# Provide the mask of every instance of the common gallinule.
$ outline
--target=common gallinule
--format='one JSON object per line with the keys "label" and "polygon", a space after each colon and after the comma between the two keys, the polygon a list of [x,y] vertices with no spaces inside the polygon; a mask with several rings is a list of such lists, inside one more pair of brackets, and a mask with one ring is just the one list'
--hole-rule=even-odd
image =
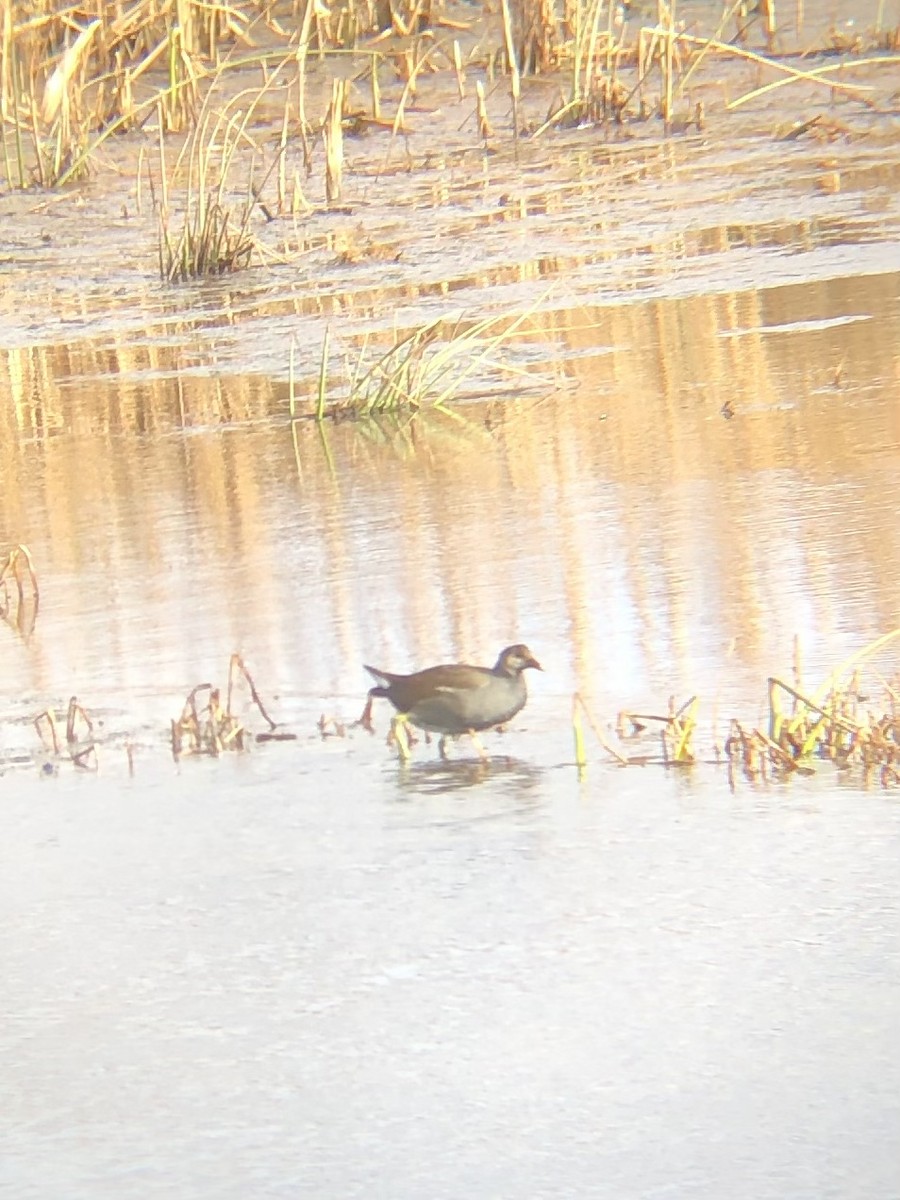
{"label": "common gallinule", "polygon": [[408,675],[394,674],[368,665],[364,668],[376,679],[378,685],[369,690],[366,707],[359,722],[371,730],[371,708],[374,698],[386,698],[404,719],[421,729],[440,734],[439,752],[444,756],[445,738],[471,734],[505,724],[523,708],[527,699],[524,671],[528,668],[542,669],[526,645],[516,644],[503,649],[493,668],[461,664],[448,664],[431,667]]}

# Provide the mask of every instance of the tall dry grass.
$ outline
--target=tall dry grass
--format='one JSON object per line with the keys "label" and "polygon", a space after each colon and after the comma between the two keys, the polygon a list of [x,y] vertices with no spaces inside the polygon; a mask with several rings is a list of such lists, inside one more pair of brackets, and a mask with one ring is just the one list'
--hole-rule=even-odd
{"label": "tall dry grass", "polygon": [[[343,198],[344,136],[353,123],[388,127],[396,139],[422,76],[437,69],[453,74],[461,98],[467,69],[476,73],[474,136],[484,144],[510,134],[517,152],[521,134],[542,134],[556,125],[612,124],[658,119],[667,133],[703,127],[704,111],[690,95],[700,64],[715,56],[735,56],[778,74],[766,89],[802,81],[865,100],[865,92],[845,73],[837,79],[836,64],[810,66],[785,60],[781,52],[800,31],[780,24],[769,0],[749,13],[743,0],[727,5],[715,27],[703,32],[681,20],[676,0],[657,0],[655,13],[625,9],[613,0],[502,0],[489,11],[488,36],[475,36],[473,20],[460,21],[429,0],[252,0],[90,0],[65,6],[57,0],[0,0],[0,175],[8,189],[59,188],[89,174],[105,141],[129,130],[158,125],[161,164],[160,247],[163,277],[174,280],[245,267],[255,258],[249,220],[256,204],[264,215],[297,210],[300,181],[294,178],[292,200],[285,172],[286,147],[296,134],[307,173],[313,166],[315,143],[324,142],[323,193],[328,204]],[[263,96],[272,97],[274,74],[291,76],[278,93],[281,137],[274,163],[263,163],[253,150],[249,122]],[[822,47],[848,55],[875,46],[885,71],[897,64],[898,31],[884,28],[881,9],[874,25],[845,45],[833,29],[819,32]],[[521,119],[523,77],[554,72],[569,85],[537,131]],[[309,114],[307,102],[308,65],[312,56],[317,63],[328,110]],[[507,72],[510,104],[499,123],[491,83],[497,65]],[[371,118],[349,113],[351,90],[362,78],[371,90]],[[402,87],[392,114],[383,115],[382,75],[391,67]],[[274,205],[260,200],[259,175],[274,169],[279,191]],[[365,38],[367,55],[355,80],[347,80],[346,53],[360,49]],[[175,195],[179,188],[184,224],[174,228]],[[233,77],[242,100],[229,99],[223,80]],[[188,172],[165,174],[171,162],[190,164]],[[760,95],[757,90],[730,102],[734,106]],[[259,70],[259,82],[248,84],[248,73]]]}

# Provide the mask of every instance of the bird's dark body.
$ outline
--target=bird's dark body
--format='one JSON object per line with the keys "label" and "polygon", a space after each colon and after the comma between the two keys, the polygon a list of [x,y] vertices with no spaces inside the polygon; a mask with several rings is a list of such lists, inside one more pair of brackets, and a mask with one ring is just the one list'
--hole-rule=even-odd
{"label": "bird's dark body", "polygon": [[385,698],[412,724],[424,730],[453,737],[494,728],[511,720],[525,705],[528,696],[523,671],[528,667],[541,668],[526,646],[518,645],[505,648],[493,668],[456,664],[444,664],[406,675],[392,673],[370,666],[365,668],[379,684],[370,690],[369,697]]}

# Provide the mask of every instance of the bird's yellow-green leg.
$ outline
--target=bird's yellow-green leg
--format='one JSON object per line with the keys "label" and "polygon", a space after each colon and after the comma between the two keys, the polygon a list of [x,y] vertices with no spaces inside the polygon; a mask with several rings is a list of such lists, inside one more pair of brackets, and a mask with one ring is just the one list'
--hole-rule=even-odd
{"label": "bird's yellow-green leg", "polygon": [[391,737],[396,744],[400,761],[405,762],[410,759],[410,736],[408,730],[408,718],[406,714],[397,714],[391,719]]}
{"label": "bird's yellow-green leg", "polygon": [[[489,757],[475,731],[469,730],[467,732],[478,754],[483,761],[488,761]],[[438,745],[440,757],[444,760],[448,760],[449,756],[447,753],[447,742],[451,735],[442,735]],[[454,735],[451,740],[456,741],[456,737]]]}
{"label": "bird's yellow-green leg", "polygon": [[487,761],[489,757],[475,731],[470,730],[469,735],[480,757],[483,761]]}

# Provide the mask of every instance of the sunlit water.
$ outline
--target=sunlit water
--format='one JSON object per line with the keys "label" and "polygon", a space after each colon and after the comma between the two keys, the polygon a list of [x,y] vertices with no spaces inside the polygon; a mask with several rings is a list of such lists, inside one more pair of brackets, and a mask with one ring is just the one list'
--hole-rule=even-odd
{"label": "sunlit water", "polygon": [[[893,1200],[900,1193],[898,811],[893,795],[822,766],[814,778],[735,787],[711,760],[731,717],[763,722],[768,674],[794,679],[795,637],[807,685],[898,623],[900,296],[891,169],[859,146],[830,148],[859,193],[800,191],[810,157],[766,175],[771,144],[737,163],[726,193],[687,162],[660,149],[644,183],[590,224],[592,167],[544,196],[534,222],[497,229],[499,176],[469,210],[438,206],[445,241],[391,222],[411,251],[399,264],[325,265],[316,290],[286,274],[172,294],[148,285],[140,262],[118,264],[123,303],[78,283],[92,269],[86,250],[42,283],[3,303],[0,548],[27,543],[39,574],[41,608],[30,639],[0,625],[0,756],[4,835],[0,842],[0,1191],[18,1200],[180,1197],[554,1197]],[[309,375],[327,323],[343,353],[371,329],[428,321],[459,287],[470,307],[534,304],[555,278],[510,360],[541,378],[499,393],[496,374],[472,382],[495,396],[459,406],[468,423],[423,415],[410,425],[289,425],[286,396],[288,340]],[[365,700],[364,661],[401,671],[448,658],[487,662],[516,640],[528,641],[546,668],[509,732],[485,736],[487,765],[463,742],[446,765],[422,742],[406,767],[384,743],[388,713],[376,710],[378,733],[320,739],[319,716],[352,722]],[[208,760],[171,761],[167,731],[192,686],[224,682],[230,653],[240,650],[270,711],[298,738]],[[670,697],[700,696],[699,765],[688,773],[612,765],[589,733],[586,778],[572,766],[571,696],[578,689],[608,734],[619,708],[665,713]],[[83,775],[41,747],[31,718],[75,694],[96,722],[100,771]],[[529,203],[544,185],[517,181]]]}

